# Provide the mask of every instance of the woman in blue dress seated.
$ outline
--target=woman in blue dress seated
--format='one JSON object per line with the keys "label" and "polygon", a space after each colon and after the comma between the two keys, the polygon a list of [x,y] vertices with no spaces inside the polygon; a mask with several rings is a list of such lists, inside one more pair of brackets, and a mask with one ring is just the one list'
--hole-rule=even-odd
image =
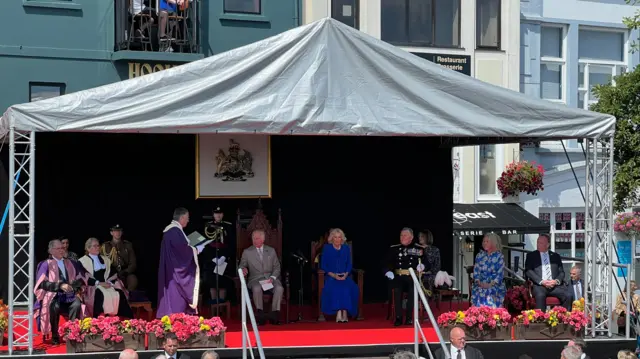
{"label": "woman in blue dress seated", "polygon": [[484,250],[478,253],[475,260],[473,275],[472,302],[473,306],[489,306],[494,308],[502,306],[506,293],[506,288],[503,282],[504,257],[501,251],[500,237],[494,233],[488,233],[483,239],[482,245]]}
{"label": "woman in blue dress seated", "polygon": [[320,267],[325,273],[325,282],[321,298],[322,301],[321,306],[322,312],[326,315],[336,315],[336,322],[346,323],[348,320],[348,315],[356,317],[358,309],[359,291],[357,286],[353,280],[351,275],[352,269],[352,259],[350,247],[345,244],[346,240],[344,233],[341,229],[332,229],[329,234],[327,242],[324,246],[322,252]]}

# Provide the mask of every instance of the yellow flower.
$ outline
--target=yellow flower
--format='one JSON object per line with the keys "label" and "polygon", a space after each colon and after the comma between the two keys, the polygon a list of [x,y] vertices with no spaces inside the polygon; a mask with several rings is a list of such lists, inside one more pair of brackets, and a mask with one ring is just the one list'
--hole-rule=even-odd
{"label": "yellow flower", "polygon": [[203,323],[204,321],[204,319],[201,315],[199,318],[199,323]]}
{"label": "yellow flower", "polygon": [[466,318],[465,317],[465,313],[461,311],[458,311],[457,314],[457,318],[462,319]]}
{"label": "yellow flower", "polygon": [[201,325],[200,326],[200,330],[203,331],[210,331],[211,329],[212,328],[208,325],[203,324]]}
{"label": "yellow flower", "polygon": [[171,322],[171,320],[170,320],[169,316],[166,315],[161,318],[161,322],[165,324],[170,324]]}

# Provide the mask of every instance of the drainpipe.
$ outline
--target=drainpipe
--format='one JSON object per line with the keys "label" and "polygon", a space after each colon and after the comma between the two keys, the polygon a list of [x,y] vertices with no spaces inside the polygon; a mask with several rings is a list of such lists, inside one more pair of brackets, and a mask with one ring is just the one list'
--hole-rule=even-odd
{"label": "drainpipe", "polygon": [[293,0],[294,4],[294,9],[293,26],[296,27],[300,26],[301,25],[300,16],[300,12],[301,6],[300,2],[303,0]]}

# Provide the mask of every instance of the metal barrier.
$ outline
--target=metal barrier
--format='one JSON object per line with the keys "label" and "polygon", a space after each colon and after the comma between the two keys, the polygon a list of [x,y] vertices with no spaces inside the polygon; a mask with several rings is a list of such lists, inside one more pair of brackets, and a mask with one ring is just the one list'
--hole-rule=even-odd
{"label": "metal barrier", "polygon": [[425,296],[421,288],[421,286],[413,268],[409,269],[414,284],[413,288],[414,292],[413,298],[414,336],[414,350],[416,357],[420,358],[419,351],[419,340],[421,337],[430,359],[434,359],[434,358],[423,330],[420,324],[419,307],[419,303],[418,299],[419,297],[427,313],[435,331],[446,359],[451,359],[450,352],[447,348],[439,328]]}
{"label": "metal barrier", "polygon": [[242,321],[242,358],[247,359],[247,351],[249,351],[252,359],[255,359],[247,325],[247,310],[249,315],[250,320],[256,341],[256,347],[257,347],[260,359],[265,359],[264,351],[261,340],[252,305],[248,290],[242,269],[238,269],[238,274],[240,279],[241,289],[241,299]]}

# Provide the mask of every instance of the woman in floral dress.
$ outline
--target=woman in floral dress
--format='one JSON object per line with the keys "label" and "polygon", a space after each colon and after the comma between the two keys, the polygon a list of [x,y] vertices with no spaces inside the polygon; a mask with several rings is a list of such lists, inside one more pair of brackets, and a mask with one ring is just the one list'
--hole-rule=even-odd
{"label": "woman in floral dress", "polygon": [[473,306],[479,306],[502,307],[506,292],[506,288],[503,281],[504,257],[501,252],[500,237],[494,233],[490,233],[484,236],[482,244],[484,250],[478,253],[475,260],[473,275],[472,302]]}

